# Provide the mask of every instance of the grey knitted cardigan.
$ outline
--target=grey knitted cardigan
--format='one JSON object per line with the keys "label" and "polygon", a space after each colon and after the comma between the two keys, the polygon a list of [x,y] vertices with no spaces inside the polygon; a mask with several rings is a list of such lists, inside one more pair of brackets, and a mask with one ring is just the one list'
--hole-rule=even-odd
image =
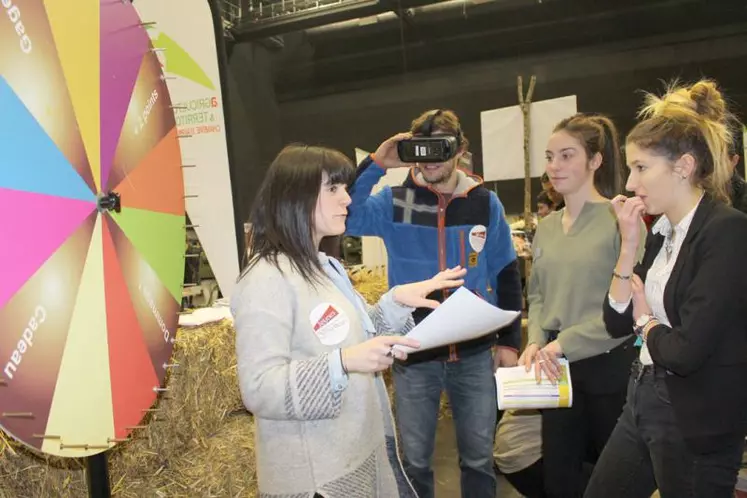
{"label": "grey knitted cardigan", "polygon": [[[268,261],[260,261],[240,281],[234,291],[231,304],[235,322],[239,385],[244,405],[253,413],[256,426],[256,460],[260,498],[306,498],[318,493],[327,498],[415,498],[416,494],[404,473],[398,456],[392,413],[382,375],[351,373],[343,390],[333,388],[329,356],[338,350],[363,342],[376,333],[403,333],[412,326],[412,317],[402,323],[388,325],[384,316],[390,316],[382,306],[395,306],[390,294],[384,296],[377,306],[368,308],[369,320],[359,315],[355,305],[330,279],[311,287],[292,267],[286,257],[280,256],[279,263],[282,272]],[[330,304],[334,308],[332,329],[337,336],[325,336],[318,331],[325,329],[330,314],[319,317],[319,309],[328,309]],[[348,331],[344,339],[338,342],[340,329]],[[372,322],[375,330],[367,330],[366,324]]]}

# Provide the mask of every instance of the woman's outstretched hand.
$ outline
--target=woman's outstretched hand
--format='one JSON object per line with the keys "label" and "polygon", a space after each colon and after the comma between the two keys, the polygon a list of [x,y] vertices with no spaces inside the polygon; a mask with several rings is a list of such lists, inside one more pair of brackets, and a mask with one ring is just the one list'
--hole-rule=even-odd
{"label": "woman's outstretched hand", "polygon": [[468,271],[458,266],[457,267],[443,271],[428,280],[401,285],[397,286],[394,290],[394,300],[401,305],[417,308],[430,308],[435,309],[440,303],[435,300],[428,299],[425,297],[435,291],[460,287],[464,282],[463,278]]}

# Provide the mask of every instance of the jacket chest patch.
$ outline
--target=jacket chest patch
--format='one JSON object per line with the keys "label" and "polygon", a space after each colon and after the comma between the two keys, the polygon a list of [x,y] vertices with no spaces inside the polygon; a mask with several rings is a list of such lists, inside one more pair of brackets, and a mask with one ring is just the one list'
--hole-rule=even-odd
{"label": "jacket chest patch", "polygon": [[346,313],[340,308],[329,302],[325,302],[314,307],[310,313],[309,318],[314,333],[321,343],[328,346],[336,345],[345,340],[350,330],[350,321]]}
{"label": "jacket chest patch", "polygon": [[469,233],[469,242],[471,247],[476,253],[480,253],[484,248],[486,243],[487,229],[484,225],[476,225],[472,227]]}

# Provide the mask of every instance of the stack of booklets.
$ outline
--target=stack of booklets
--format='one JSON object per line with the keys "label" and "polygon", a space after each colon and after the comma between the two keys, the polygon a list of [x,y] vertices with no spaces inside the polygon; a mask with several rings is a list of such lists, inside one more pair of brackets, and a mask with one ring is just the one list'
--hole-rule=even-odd
{"label": "stack of booklets", "polygon": [[535,376],[535,372],[533,366],[528,372],[524,366],[505,368],[498,368],[495,375],[497,391],[498,405],[499,410],[567,408],[572,406],[573,396],[572,384],[568,361],[563,358],[559,360],[561,371],[561,376],[554,384],[543,375],[538,383]]}

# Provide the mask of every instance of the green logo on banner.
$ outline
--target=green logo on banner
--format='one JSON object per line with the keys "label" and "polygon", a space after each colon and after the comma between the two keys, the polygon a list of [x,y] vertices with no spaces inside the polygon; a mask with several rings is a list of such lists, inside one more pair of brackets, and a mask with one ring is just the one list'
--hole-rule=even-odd
{"label": "green logo on banner", "polygon": [[215,86],[201,67],[177,42],[167,35],[162,32],[152,39],[153,46],[159,49],[163,49],[165,54],[164,70],[169,73],[180,76],[205,87],[211,90],[215,90]]}

